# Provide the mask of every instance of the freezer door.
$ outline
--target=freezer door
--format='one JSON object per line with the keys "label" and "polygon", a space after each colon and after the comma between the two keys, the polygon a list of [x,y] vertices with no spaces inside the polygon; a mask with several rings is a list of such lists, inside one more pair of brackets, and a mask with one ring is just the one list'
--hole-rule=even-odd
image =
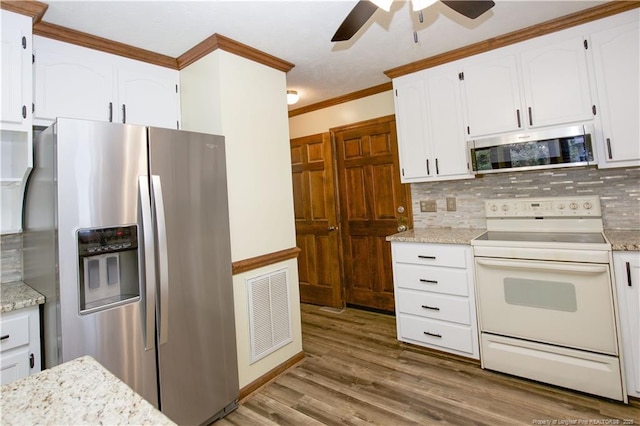
{"label": "freezer door", "polygon": [[235,336],[224,141],[222,137],[167,129],[149,128],[150,172],[152,176],[152,202],[157,229],[158,279],[157,297],[159,338],[158,353],[160,388],[160,405],[163,412],[178,424],[202,424],[236,401],[239,393]]}
{"label": "freezer door", "polygon": [[[85,355],[90,355],[150,402],[157,405],[157,384],[155,352],[145,339],[148,322],[144,304],[146,293],[138,278],[145,276],[143,224],[138,222],[141,215],[141,199],[149,199],[149,192],[141,192],[139,177],[147,177],[147,141],[146,128],[112,123],[65,119],[58,119],[56,126],[56,161],[53,166],[57,172],[56,202],[58,227],[58,256],[59,276],[57,280],[59,288],[59,321],[60,363]],[[83,287],[78,274],[85,265],[78,251],[79,230],[108,228],[129,225],[138,232],[139,249],[136,257],[120,255],[121,262],[126,261],[131,267],[121,264],[121,270],[128,270],[118,278],[118,285],[134,288],[137,296],[94,310],[81,311],[81,293]],[[55,344],[55,324],[44,323],[48,332],[45,336],[45,345]],[[94,285],[108,286],[114,281],[94,279]]]}

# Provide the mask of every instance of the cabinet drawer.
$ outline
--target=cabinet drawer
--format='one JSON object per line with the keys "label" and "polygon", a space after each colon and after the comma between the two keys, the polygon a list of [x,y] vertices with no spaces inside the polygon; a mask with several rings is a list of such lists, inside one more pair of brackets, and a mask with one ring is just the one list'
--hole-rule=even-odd
{"label": "cabinet drawer", "polygon": [[5,317],[4,315],[0,320],[0,335],[2,340],[0,340],[0,351],[8,350],[20,346],[29,344],[29,316],[26,314],[15,314]]}
{"label": "cabinet drawer", "polygon": [[394,262],[446,267],[463,268],[467,268],[467,251],[465,247],[445,244],[400,243],[393,243],[393,255]]}
{"label": "cabinet drawer", "polygon": [[429,319],[406,316],[401,314],[398,318],[399,339],[405,341],[421,343],[430,346],[438,347],[455,350],[471,354],[473,353],[473,342],[472,331],[470,327]]}
{"label": "cabinet drawer", "polygon": [[395,278],[397,287],[424,291],[463,296],[468,296],[469,292],[467,270],[463,269],[455,269],[403,264],[396,264],[395,268]]}
{"label": "cabinet drawer", "polygon": [[468,298],[464,298],[452,296],[441,295],[425,292],[420,292],[408,290],[400,290],[396,296],[398,305],[399,312],[429,318],[455,322],[460,324],[471,325],[470,307]]}

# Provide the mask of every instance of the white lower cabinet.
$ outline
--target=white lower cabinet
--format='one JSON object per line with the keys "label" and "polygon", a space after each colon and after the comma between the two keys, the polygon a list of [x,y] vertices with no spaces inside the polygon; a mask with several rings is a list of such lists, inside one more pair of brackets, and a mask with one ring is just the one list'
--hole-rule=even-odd
{"label": "white lower cabinet", "polygon": [[479,350],[474,286],[473,285],[473,259],[471,246],[444,244],[392,242],[392,248],[397,331],[399,340],[479,360]]}
{"label": "white lower cabinet", "polygon": [[41,364],[40,345],[39,310],[38,306],[34,306],[4,313],[0,317],[0,384],[4,385],[40,371]]}
{"label": "white lower cabinet", "polygon": [[628,395],[640,398],[640,252],[634,251],[627,252],[614,252],[613,257],[619,312],[619,316],[627,390]]}

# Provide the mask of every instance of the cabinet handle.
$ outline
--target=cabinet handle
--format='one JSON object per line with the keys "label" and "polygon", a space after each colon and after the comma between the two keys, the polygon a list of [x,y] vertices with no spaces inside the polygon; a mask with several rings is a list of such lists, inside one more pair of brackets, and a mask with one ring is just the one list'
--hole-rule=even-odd
{"label": "cabinet handle", "polygon": [[431,174],[430,173],[429,164],[429,159],[426,160],[427,175]]}
{"label": "cabinet handle", "polygon": [[632,285],[631,267],[629,262],[626,262],[626,266],[627,280],[628,286],[631,287]]}
{"label": "cabinet handle", "polygon": [[438,160],[436,157],[435,161],[436,169],[436,174],[439,175],[439,167]]}
{"label": "cabinet handle", "polygon": [[112,102],[109,102],[109,122],[113,122],[113,106]]}
{"label": "cabinet handle", "polygon": [[435,260],[437,258],[434,256],[428,256],[422,255],[418,255],[418,258],[423,259]]}
{"label": "cabinet handle", "polygon": [[518,109],[516,110],[517,116],[517,120],[518,128],[521,128],[521,123],[520,110]]}
{"label": "cabinet handle", "polygon": [[35,364],[35,358],[33,354],[30,354],[29,358],[29,362],[30,368],[34,368]]}
{"label": "cabinet handle", "polygon": [[611,159],[612,159],[612,154],[611,143],[610,138],[606,138],[607,148],[608,158]]}
{"label": "cabinet handle", "polygon": [[528,107],[529,124],[529,125],[533,125],[532,118],[532,108],[530,107]]}
{"label": "cabinet handle", "polygon": [[11,336],[8,334],[6,335],[4,335],[0,337],[0,340],[5,340],[9,338]]}
{"label": "cabinet handle", "polygon": [[122,106],[122,123],[126,123],[126,106],[124,103]]}
{"label": "cabinet handle", "polygon": [[421,305],[422,308],[431,310],[438,311],[441,309],[437,307],[434,307],[426,305]]}
{"label": "cabinet handle", "polygon": [[420,279],[419,278],[419,282],[432,284],[436,284],[439,282],[436,280]]}
{"label": "cabinet handle", "polygon": [[442,338],[442,335],[440,334],[433,333],[425,331],[423,333],[426,335],[439,338]]}
{"label": "cabinet handle", "polygon": [[22,115],[23,119],[26,119],[27,115],[27,110],[26,105],[23,105],[22,108]]}

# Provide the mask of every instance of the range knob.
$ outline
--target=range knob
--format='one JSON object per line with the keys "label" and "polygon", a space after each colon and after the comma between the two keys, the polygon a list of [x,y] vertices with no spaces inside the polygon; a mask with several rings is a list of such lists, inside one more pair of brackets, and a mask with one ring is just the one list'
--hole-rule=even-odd
{"label": "range knob", "polygon": [[590,202],[585,202],[583,205],[584,209],[589,210],[593,208],[593,204]]}
{"label": "range knob", "polygon": [[562,203],[561,203],[556,207],[560,210],[564,210],[565,209],[565,205]]}
{"label": "range knob", "polygon": [[490,210],[494,212],[498,210],[498,206],[494,204],[492,206],[491,204]]}
{"label": "range knob", "polygon": [[507,204],[503,204],[502,206],[502,210],[506,212],[507,211],[509,210],[509,206]]}
{"label": "range knob", "polygon": [[578,208],[578,204],[574,202],[573,201],[570,205],[570,207],[572,210],[576,210]]}

